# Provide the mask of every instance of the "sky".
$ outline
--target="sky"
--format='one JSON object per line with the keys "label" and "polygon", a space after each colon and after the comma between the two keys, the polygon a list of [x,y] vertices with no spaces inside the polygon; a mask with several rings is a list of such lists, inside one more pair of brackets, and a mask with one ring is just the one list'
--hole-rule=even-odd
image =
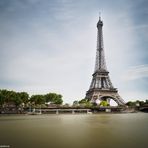
{"label": "sky", "polygon": [[62,94],[65,103],[71,103],[75,100],[79,100],[85,97],[86,92],[89,88],[94,70],[95,64],[96,45],[97,37],[97,30],[96,25],[99,18],[99,12],[101,12],[101,18],[104,24],[103,29],[104,46],[106,62],[110,77],[114,87],[118,89],[120,95],[126,102],[130,100],[144,100],[148,99],[148,8],[148,0],[73,0],[0,0],[0,89],[5,89],[19,91],[27,91],[30,95],[35,94],[44,94],[51,92]]}

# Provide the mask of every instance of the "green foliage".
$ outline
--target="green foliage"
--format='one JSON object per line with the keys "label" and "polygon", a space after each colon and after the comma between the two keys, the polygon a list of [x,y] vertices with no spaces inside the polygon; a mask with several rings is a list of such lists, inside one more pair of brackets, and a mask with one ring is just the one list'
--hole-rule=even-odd
{"label": "green foliage", "polygon": [[4,90],[0,90],[1,98],[2,101],[3,99],[2,103],[3,101],[6,102],[10,102],[11,100],[10,96],[12,93],[12,91],[9,91],[5,89]]}
{"label": "green foliage", "polygon": [[129,101],[125,104],[128,106],[136,106],[135,102]]}
{"label": "green foliage", "polygon": [[62,96],[62,95],[54,93],[49,93],[45,95],[45,102],[48,103],[58,104],[62,104],[63,103]]}
{"label": "green foliage", "polygon": [[104,106],[105,108],[105,106],[109,106],[109,105],[107,101],[104,100],[100,102],[100,106]]}
{"label": "green foliage", "polygon": [[45,95],[45,101],[46,103],[53,102],[54,98],[56,98],[56,94],[54,93],[49,93]]}
{"label": "green foliage", "polygon": [[88,108],[93,106],[93,104],[87,99],[85,98],[79,101],[75,101],[73,102],[73,106],[76,105],[81,107],[85,107]]}
{"label": "green foliage", "polygon": [[62,96],[62,95],[54,93],[49,93],[45,95],[35,95],[31,96],[30,101],[31,102],[35,104],[35,105],[40,104],[40,105],[43,104],[47,103],[58,104],[62,104],[63,103]]}
{"label": "green foliage", "polygon": [[93,106],[93,104],[89,101],[85,103],[85,107],[89,108]]}
{"label": "green foliage", "polygon": [[39,104],[40,105],[45,103],[45,99],[44,95],[32,95],[30,99],[30,102],[35,104],[35,105]]}
{"label": "green foliage", "polygon": [[4,93],[3,95],[2,90],[0,90],[0,105],[2,106],[4,104],[5,100]]}
{"label": "green foliage", "polygon": [[22,104],[24,102],[18,97],[14,97],[12,103],[13,101],[15,105],[18,106]]}
{"label": "green foliage", "polygon": [[79,106],[79,101],[75,100],[74,102],[73,100],[73,106],[76,107],[74,106]]}
{"label": "green foliage", "polygon": [[62,95],[54,93],[49,93],[45,95],[32,95],[30,99],[29,100],[29,96],[28,93],[24,92],[19,92],[11,91],[4,89],[2,90],[0,90],[0,106],[4,106],[3,105],[8,103],[9,104],[15,104],[17,106],[21,105],[23,102],[24,106],[25,104],[29,104],[29,102],[32,104],[37,105],[41,105],[47,103],[57,104],[61,104],[63,103],[62,96]]}
{"label": "green foliage", "polygon": [[[32,95],[30,99],[28,93],[24,92],[17,92],[4,89],[0,89],[0,107],[5,106],[5,104],[15,104],[17,107],[23,104],[28,104],[29,106],[29,103],[36,105],[44,105],[45,107],[46,103],[48,103],[60,105],[63,103],[62,96],[62,95],[54,93],[48,93],[44,95]],[[88,99],[84,98],[79,101],[75,100],[73,103],[73,107],[74,106],[90,107],[94,106]],[[132,107],[148,105],[148,100],[142,101],[138,100],[136,101],[130,101],[125,104]],[[100,106],[109,106],[109,105],[106,100],[105,102],[104,99],[100,104]]]}
{"label": "green foliage", "polygon": [[19,95],[20,94],[14,91],[10,91],[3,89],[5,90],[0,90],[0,104],[3,105],[5,103],[12,103],[12,102],[17,106],[19,106],[23,101],[23,99],[22,101]]}
{"label": "green foliage", "polygon": [[147,104],[148,104],[148,100],[144,101],[136,100],[138,101],[129,101],[125,104],[128,106],[133,107],[139,106],[143,106]]}
{"label": "green foliage", "polygon": [[85,98],[81,100],[80,99],[79,104],[84,104],[88,102],[89,101]]}
{"label": "green foliage", "polygon": [[63,103],[63,101],[61,97],[62,96],[58,96],[58,97],[54,99],[53,103],[59,105]]}
{"label": "green foliage", "polygon": [[19,98],[21,99],[24,104],[25,102],[25,104],[29,102],[29,94],[25,92],[21,92],[17,93]]}

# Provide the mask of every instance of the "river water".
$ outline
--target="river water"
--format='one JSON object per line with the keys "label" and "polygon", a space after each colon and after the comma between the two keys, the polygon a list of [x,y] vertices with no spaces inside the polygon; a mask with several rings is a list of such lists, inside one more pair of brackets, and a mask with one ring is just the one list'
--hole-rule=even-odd
{"label": "river water", "polygon": [[0,147],[21,148],[148,148],[148,113],[133,113],[131,114],[94,114],[90,115],[86,114],[72,115],[73,114],[66,115],[62,114],[56,115],[16,115],[0,116]]}

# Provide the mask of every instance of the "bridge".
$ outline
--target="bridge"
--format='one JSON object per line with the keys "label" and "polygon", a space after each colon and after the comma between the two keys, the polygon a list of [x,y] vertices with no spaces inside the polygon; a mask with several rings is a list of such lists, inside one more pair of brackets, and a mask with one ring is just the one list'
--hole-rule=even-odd
{"label": "bridge", "polygon": [[87,114],[91,113],[91,109],[72,109],[68,108],[70,109],[66,108],[44,108],[46,109],[43,108],[41,109],[36,109],[32,112],[37,113],[38,113],[42,114],[40,113],[45,114],[64,114],[68,113],[72,114],[79,113],[87,113]]}
{"label": "bridge", "polygon": [[125,109],[122,107],[114,107],[108,106],[110,107],[101,107],[85,108],[69,108],[71,107],[67,108],[38,108],[30,110],[29,114],[67,114],[65,113],[69,114],[73,114],[84,113],[88,114],[95,113],[104,112],[108,113],[115,112],[121,112]]}

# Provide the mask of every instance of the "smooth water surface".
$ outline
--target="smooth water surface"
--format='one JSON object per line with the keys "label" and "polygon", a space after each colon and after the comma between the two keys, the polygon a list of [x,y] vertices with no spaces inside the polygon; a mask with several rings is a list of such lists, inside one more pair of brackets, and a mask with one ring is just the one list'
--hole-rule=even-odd
{"label": "smooth water surface", "polygon": [[133,113],[131,114],[99,114],[93,115],[95,114],[89,115],[82,114],[76,115],[16,115],[0,116],[0,148],[2,145],[8,146],[11,148],[148,148],[148,114],[144,113]]}

